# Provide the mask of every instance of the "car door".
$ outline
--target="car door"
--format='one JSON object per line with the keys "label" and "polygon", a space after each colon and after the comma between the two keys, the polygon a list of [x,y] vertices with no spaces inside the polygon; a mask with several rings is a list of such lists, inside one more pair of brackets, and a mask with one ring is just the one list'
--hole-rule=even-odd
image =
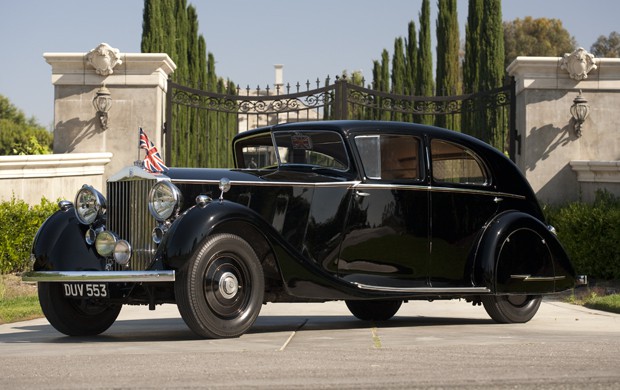
{"label": "car door", "polygon": [[394,288],[422,287],[427,285],[429,258],[429,193],[424,181],[427,175],[423,161],[423,143],[421,138],[407,134],[383,134],[379,135],[359,135],[355,137],[354,142],[363,165],[364,179],[352,188],[352,193],[338,265],[339,274],[343,279],[369,287]]}
{"label": "car door", "polygon": [[430,143],[431,181],[431,237],[429,274],[430,282],[433,287],[470,287],[472,283],[471,271],[475,244],[483,227],[498,212],[498,204],[501,200],[492,186],[490,173],[482,158],[466,146],[440,139],[431,139]]}

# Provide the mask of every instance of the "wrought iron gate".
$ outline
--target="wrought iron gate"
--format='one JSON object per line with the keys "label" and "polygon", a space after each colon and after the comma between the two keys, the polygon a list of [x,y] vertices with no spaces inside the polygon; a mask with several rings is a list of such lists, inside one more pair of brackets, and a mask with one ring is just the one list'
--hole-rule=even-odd
{"label": "wrought iron gate", "polygon": [[193,167],[231,167],[233,163],[230,142],[237,132],[278,123],[334,119],[361,119],[390,120],[423,123],[447,128],[474,136],[490,144],[512,157],[515,155],[515,97],[513,79],[501,88],[474,94],[445,97],[428,97],[397,95],[365,88],[348,82],[345,78],[337,79],[333,84],[328,77],[323,84],[317,79],[314,84],[307,82],[304,90],[302,85],[290,86],[262,90],[238,89],[236,95],[227,95],[194,89],[169,81],[167,99],[165,133],[165,157],[167,165]]}

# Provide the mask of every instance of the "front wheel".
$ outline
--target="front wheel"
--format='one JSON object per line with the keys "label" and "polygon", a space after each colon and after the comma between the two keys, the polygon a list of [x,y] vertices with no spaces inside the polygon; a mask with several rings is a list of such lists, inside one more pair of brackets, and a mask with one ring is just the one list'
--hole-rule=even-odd
{"label": "front wheel", "polygon": [[542,296],[528,295],[507,295],[491,296],[481,296],[484,308],[492,319],[499,323],[525,323],[532,319],[537,312],[542,300]]}
{"label": "front wheel", "polygon": [[241,237],[230,234],[219,234],[208,238],[196,251],[186,266],[179,270],[175,284],[175,295],[180,314],[190,329],[202,337],[214,338],[239,337],[251,327],[259,314],[263,302],[264,288],[264,278],[261,264],[253,248]]}
{"label": "front wheel", "polygon": [[386,321],[393,317],[399,309],[402,303],[402,300],[347,300],[345,303],[352,314],[358,319],[366,321]]}
{"label": "front wheel", "polygon": [[41,307],[46,318],[55,329],[64,334],[71,336],[90,336],[97,335],[104,332],[114,323],[118,316],[122,307],[120,304],[112,304],[98,303],[89,299],[73,299],[64,297],[62,283],[38,282],[38,294]]}

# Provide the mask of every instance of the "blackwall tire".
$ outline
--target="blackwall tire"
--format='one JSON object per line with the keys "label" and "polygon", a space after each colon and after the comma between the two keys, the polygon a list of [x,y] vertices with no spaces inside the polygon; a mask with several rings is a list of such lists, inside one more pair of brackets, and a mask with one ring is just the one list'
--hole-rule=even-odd
{"label": "blackwall tire", "polygon": [[43,313],[52,326],[60,332],[69,336],[91,336],[100,334],[107,330],[116,320],[123,305],[117,304],[96,304],[89,300],[77,300],[64,297],[62,283],[38,282],[38,294],[40,303]]}
{"label": "blackwall tire", "polygon": [[244,240],[238,236],[230,234],[219,234],[208,238],[194,253],[185,267],[178,271],[175,283],[175,295],[180,314],[190,329],[199,336],[207,338],[223,338],[238,337],[245,333],[254,324],[263,303],[264,289],[264,278],[261,264],[253,248]]}
{"label": "blackwall tire", "polygon": [[402,305],[402,300],[347,300],[345,303],[352,314],[357,318],[364,321],[384,321],[388,320],[394,316]]}
{"label": "blackwall tire", "polygon": [[501,295],[497,296],[483,296],[482,299],[483,306],[491,318],[498,323],[525,323],[532,319],[538,310],[542,300],[542,296],[532,295]]}

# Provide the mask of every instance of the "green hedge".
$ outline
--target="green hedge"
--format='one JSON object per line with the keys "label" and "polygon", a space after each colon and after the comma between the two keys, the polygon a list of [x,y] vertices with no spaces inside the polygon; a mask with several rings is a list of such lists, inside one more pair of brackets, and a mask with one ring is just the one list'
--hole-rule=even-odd
{"label": "green hedge", "polygon": [[28,269],[30,265],[30,253],[34,237],[38,229],[45,220],[58,209],[57,204],[43,198],[39,205],[31,206],[23,201],[13,198],[9,201],[0,202],[0,274],[22,272]]}
{"label": "green hedge", "polygon": [[578,274],[585,274],[594,279],[615,280],[620,279],[620,199],[605,191],[599,191],[593,204],[579,202],[571,203],[561,207],[544,207],[548,223],[554,226],[558,233],[558,238],[566,250]]}

